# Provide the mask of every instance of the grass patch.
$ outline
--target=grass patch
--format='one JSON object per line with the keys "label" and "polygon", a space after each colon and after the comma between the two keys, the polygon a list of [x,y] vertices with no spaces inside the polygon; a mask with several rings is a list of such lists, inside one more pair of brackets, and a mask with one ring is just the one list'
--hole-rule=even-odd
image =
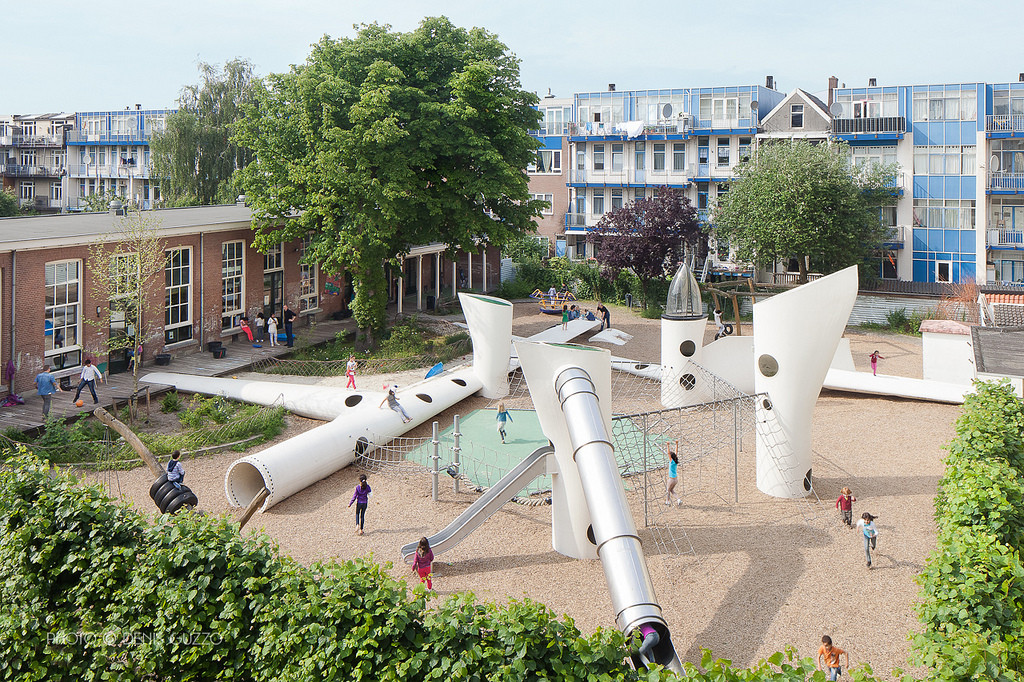
{"label": "grass patch", "polygon": [[[177,392],[172,392],[178,402],[177,418],[163,428],[164,432],[155,425],[137,421],[131,428],[156,457],[167,457],[173,451],[193,452],[202,448],[246,440],[242,449],[273,439],[284,427],[284,408],[246,404],[217,397],[206,398],[196,395],[185,406]],[[0,434],[0,462],[17,453],[17,445],[23,445],[40,457],[53,464],[92,464],[101,469],[123,469],[139,465],[138,455],[120,436],[89,415],[83,415],[69,420],[59,417],[49,419],[43,431],[35,438],[11,428]],[[125,415],[114,415],[127,423]]]}

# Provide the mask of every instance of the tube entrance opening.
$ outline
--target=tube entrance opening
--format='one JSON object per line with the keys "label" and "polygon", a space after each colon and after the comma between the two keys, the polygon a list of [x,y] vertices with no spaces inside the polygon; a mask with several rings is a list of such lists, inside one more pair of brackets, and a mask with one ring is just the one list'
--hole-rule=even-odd
{"label": "tube entrance opening", "polygon": [[261,471],[251,463],[243,461],[233,463],[227,474],[226,486],[229,499],[238,507],[246,507],[265,486],[271,492],[273,487],[264,479]]}

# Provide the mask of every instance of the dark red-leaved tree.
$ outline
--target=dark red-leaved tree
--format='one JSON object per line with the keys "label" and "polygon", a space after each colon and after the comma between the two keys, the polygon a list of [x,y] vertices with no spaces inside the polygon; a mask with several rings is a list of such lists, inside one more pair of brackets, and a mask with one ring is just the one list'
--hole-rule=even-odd
{"label": "dark red-leaved tree", "polygon": [[695,210],[685,195],[678,189],[661,187],[656,198],[636,199],[623,207],[605,214],[587,239],[597,245],[597,259],[613,276],[624,270],[630,270],[638,279],[641,286],[641,301],[644,308],[648,306],[648,285],[651,280],[671,274],[685,252],[686,245],[695,246],[702,234]]}

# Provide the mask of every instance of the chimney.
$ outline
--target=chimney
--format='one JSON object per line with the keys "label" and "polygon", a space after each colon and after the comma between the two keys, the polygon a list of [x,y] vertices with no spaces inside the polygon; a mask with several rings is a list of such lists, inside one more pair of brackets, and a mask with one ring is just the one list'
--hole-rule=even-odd
{"label": "chimney", "polygon": [[608,91],[610,92],[614,92],[616,88],[616,85],[613,83],[609,83],[608,86]]}
{"label": "chimney", "polygon": [[550,98],[554,98],[554,96],[550,87],[549,86],[547,94],[545,97],[545,99]]}
{"label": "chimney", "polygon": [[136,110],[139,111],[141,110],[141,104],[137,103],[135,105]]}
{"label": "chimney", "polygon": [[1019,74],[1019,82],[1024,82],[1024,72],[1020,73]]}
{"label": "chimney", "polygon": [[831,76],[828,81],[828,101],[827,103],[830,108],[834,101],[834,90],[838,88],[839,82],[837,77]]}
{"label": "chimney", "polygon": [[873,87],[877,86],[877,79],[875,78],[869,78],[868,83],[868,87]]}
{"label": "chimney", "polygon": [[766,75],[765,86],[768,89],[774,89],[775,87],[774,77],[771,75]]}

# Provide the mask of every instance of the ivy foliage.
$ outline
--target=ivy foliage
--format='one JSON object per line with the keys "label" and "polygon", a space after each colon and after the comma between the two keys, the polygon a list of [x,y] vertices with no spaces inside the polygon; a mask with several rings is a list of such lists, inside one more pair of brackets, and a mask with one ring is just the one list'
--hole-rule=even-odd
{"label": "ivy foliage", "polygon": [[1024,666],[1024,564],[1021,560],[1024,533],[1024,405],[1005,381],[998,383],[976,382],[976,393],[968,397],[957,425],[957,435],[951,443],[936,501],[937,547],[918,579],[921,589],[918,613],[924,629],[912,638],[921,663],[929,667],[935,680],[997,680],[1001,682],[1022,681]]}

